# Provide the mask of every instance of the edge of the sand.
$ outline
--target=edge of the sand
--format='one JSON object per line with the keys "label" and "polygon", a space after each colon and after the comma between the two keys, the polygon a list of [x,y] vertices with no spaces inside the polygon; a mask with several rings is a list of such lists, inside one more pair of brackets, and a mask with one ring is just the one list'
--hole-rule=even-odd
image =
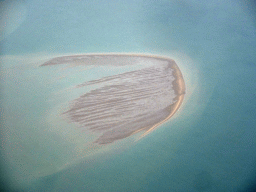
{"label": "edge of the sand", "polygon": [[[55,57],[40,65],[41,66],[57,65],[62,64],[68,64],[68,62],[65,62],[65,59],[63,63],[50,63],[55,60],[63,58],[72,58],[81,56],[125,56],[142,57],[153,58],[168,61],[170,65],[171,63],[171,67],[173,70],[173,75],[175,79],[172,83],[174,91],[176,95],[175,100],[177,101],[173,104],[172,104],[168,107],[168,111],[170,111],[170,113],[168,117],[154,125],[150,128],[145,131],[139,138],[140,139],[148,134],[162,124],[169,120],[177,111],[180,107],[184,98],[185,92],[185,84],[183,76],[178,66],[174,60],[168,57],[158,55],[130,53],[88,53],[84,54],[79,54],[67,55],[59,56]],[[132,135],[141,131],[145,129],[143,128],[136,131],[131,134]]]}

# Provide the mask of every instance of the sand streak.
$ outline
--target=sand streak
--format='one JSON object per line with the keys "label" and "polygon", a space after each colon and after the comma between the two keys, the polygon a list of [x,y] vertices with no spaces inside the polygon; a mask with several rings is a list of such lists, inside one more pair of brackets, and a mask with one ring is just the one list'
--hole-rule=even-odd
{"label": "sand streak", "polygon": [[138,55],[130,54],[91,54],[89,55],[77,55],[58,57],[46,62],[41,66],[61,65],[59,64],[72,65],[96,65],[100,66],[104,65],[119,66],[146,64],[142,69],[125,72],[124,73],[82,83],[76,86],[77,89],[81,87],[94,85],[103,84],[101,87],[84,94],[69,103],[69,109],[62,114],[71,121],[79,124],[85,130],[89,130],[100,135],[94,142],[100,144],[108,144],[120,139],[122,139],[143,130],[146,132],[141,136],[144,136],[164,122],[171,118],[180,106],[183,100],[185,92],[185,84],[181,72],[176,63],[172,59],[155,56]]}

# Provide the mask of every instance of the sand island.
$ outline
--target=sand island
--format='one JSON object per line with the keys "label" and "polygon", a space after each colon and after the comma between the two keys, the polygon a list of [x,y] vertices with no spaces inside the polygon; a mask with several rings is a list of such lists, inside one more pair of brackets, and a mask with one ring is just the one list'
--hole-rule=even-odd
{"label": "sand island", "polygon": [[76,85],[76,90],[85,86],[102,85],[97,88],[83,94],[79,97],[69,102],[69,108],[61,114],[68,120],[77,124],[81,127],[81,135],[83,131],[91,131],[99,136],[94,142],[100,145],[105,144],[109,144],[117,140],[122,139],[139,132],[144,131],[141,138],[171,118],[179,108],[184,98],[185,90],[185,83],[181,72],[174,60],[164,57],[148,55],[124,54],[87,54],[85,55],[76,55],[57,57],[46,62],[41,65],[43,67],[49,67],[55,65],[70,65],[74,66],[79,65],[108,66],[119,66],[145,65],[140,69],[133,70],[126,72],[89,81]]}

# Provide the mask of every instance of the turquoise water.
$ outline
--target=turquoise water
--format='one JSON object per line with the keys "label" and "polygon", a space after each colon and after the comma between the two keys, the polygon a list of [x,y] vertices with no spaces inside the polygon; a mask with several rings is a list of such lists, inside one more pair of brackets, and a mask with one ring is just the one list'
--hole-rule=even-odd
{"label": "turquoise water", "polygon": [[[153,1],[138,0],[110,1],[106,0],[90,1],[69,1],[27,0],[1,5],[10,16],[5,28],[1,28],[1,107],[2,160],[3,173],[7,173],[5,187],[9,187],[13,190],[36,191],[178,191],[239,191],[250,185],[256,170],[255,163],[256,154],[255,139],[256,133],[255,129],[256,95],[255,91],[256,51],[255,15],[248,5],[240,1],[171,1],[167,0]],[[78,83],[126,71],[132,69],[128,67],[119,69],[102,67],[70,68],[59,67],[44,68],[38,66],[52,57],[72,54],[91,53],[109,53],[111,52],[152,54],[167,56],[175,60],[183,73],[187,91],[182,107],[172,119],[147,136],[137,141],[133,137],[110,146],[97,149],[87,149],[92,138],[86,134],[81,135],[75,125],[64,122],[59,115],[67,106],[67,101],[79,96],[83,89],[73,92],[72,87]],[[1,26],[7,21],[1,19]]]}

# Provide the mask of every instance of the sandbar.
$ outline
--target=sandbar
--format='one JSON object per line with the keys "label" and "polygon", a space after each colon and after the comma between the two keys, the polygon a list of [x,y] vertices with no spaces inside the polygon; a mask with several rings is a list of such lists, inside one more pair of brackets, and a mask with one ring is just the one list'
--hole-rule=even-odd
{"label": "sandbar", "polygon": [[76,85],[76,89],[86,86],[98,85],[102,86],[81,95],[77,98],[69,102],[68,110],[61,114],[70,121],[78,124],[81,128],[81,133],[84,131],[91,131],[99,136],[94,142],[100,145],[113,143],[113,142],[130,136],[139,132],[144,131],[141,138],[171,118],[180,107],[184,98],[185,92],[185,83],[181,72],[175,61],[167,57],[137,54],[85,54],[83,55],[76,55],[57,57],[46,62],[41,65],[43,67],[49,67],[53,65],[83,65],[106,66],[118,66],[141,65],[145,67],[138,69],[81,83]]}

